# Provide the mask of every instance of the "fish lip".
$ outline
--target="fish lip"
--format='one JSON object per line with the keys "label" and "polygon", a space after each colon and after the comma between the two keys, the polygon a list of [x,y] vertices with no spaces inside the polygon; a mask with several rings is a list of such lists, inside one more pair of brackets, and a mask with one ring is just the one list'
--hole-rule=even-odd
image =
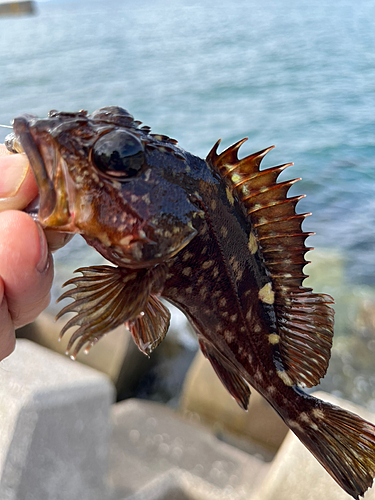
{"label": "fish lip", "polygon": [[[13,130],[21,145],[28,159],[39,189],[40,198],[39,217],[46,220],[53,212],[56,206],[57,195],[55,187],[52,180],[49,175],[43,156],[40,151],[38,143],[32,132],[32,121],[38,118],[31,115],[26,114],[16,117],[13,121]],[[54,169],[52,164],[51,175]]]}

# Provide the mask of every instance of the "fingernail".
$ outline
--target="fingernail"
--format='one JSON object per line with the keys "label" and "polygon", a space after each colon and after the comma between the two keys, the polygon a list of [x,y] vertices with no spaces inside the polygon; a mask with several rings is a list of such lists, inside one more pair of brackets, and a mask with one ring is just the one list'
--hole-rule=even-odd
{"label": "fingernail", "polygon": [[47,242],[42,228],[37,222],[36,224],[38,229],[40,242],[40,258],[36,268],[41,273],[45,271],[48,265],[49,260],[48,258],[49,254]]}
{"label": "fingernail", "polygon": [[6,198],[15,196],[17,193],[24,180],[28,170],[28,163],[26,155],[16,154],[2,157],[0,173],[0,198]]}

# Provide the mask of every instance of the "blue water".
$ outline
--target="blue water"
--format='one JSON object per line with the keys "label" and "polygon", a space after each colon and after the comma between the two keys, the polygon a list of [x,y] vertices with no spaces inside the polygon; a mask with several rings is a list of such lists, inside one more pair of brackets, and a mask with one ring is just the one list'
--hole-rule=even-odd
{"label": "blue water", "polygon": [[[0,123],[7,124],[18,114],[28,112],[43,116],[51,109],[70,110],[86,109],[90,111],[111,104],[123,106],[155,131],[175,137],[183,148],[204,157],[220,136],[225,147],[247,135],[250,139],[243,147],[244,155],[274,144],[278,147],[263,162],[267,166],[293,161],[295,165],[282,176],[304,178],[291,189],[291,194],[308,194],[299,204],[300,212],[314,212],[304,224],[304,230],[317,232],[307,243],[312,246],[335,250],[346,262],[344,269],[346,287],[375,285],[375,4],[372,0],[299,1],[265,0],[146,0],[139,2],[124,0],[54,1],[38,3],[38,16],[0,19]],[[375,350],[375,329],[366,327],[343,348],[334,350],[334,374],[328,382],[336,377],[344,395],[375,405],[372,357],[363,362],[363,357]],[[57,254],[57,275],[67,262],[73,269],[99,257],[77,239]],[[341,310],[350,309],[351,301],[342,303]],[[339,333],[345,341],[345,327],[339,327]],[[0,129],[0,142],[7,133]],[[360,373],[358,383],[352,373]]]}

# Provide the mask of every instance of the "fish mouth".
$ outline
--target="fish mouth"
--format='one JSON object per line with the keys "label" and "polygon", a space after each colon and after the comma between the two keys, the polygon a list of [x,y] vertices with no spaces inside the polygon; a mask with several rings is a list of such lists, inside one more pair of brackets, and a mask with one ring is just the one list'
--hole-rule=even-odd
{"label": "fish mouth", "polygon": [[[57,150],[52,141],[52,137],[47,131],[43,132],[34,128],[34,123],[39,119],[35,116],[26,114],[15,118],[13,122],[13,129],[16,137],[23,149],[28,159],[35,178],[39,191],[39,199],[40,197],[38,216],[41,223],[47,227],[66,225],[69,221],[70,216],[67,204],[66,190],[64,185],[63,166],[64,160],[57,154]],[[64,201],[60,202],[63,196]]]}

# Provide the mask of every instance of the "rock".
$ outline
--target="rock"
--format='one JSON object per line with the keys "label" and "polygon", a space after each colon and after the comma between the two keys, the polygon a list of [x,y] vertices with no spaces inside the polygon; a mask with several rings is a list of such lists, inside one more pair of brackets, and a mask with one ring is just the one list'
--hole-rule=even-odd
{"label": "rock", "polygon": [[115,498],[125,500],[178,500],[203,499],[248,500],[261,482],[268,469],[269,465],[219,440],[202,426],[188,422],[168,407],[156,403],[132,399],[119,403],[112,408],[113,428],[110,456],[110,482],[116,493]]}
{"label": "rock", "polygon": [[107,377],[78,363],[73,362],[27,340],[18,340],[15,352],[0,363],[0,499],[5,500],[100,500],[107,498],[106,480],[108,444],[110,431],[109,422],[109,411],[114,395],[114,389]]}
{"label": "rock", "polygon": [[[276,456],[268,473],[253,500],[322,500],[346,500],[350,498],[335,482],[311,454],[291,432],[289,432]],[[375,423],[375,415],[346,401],[323,392],[315,392],[315,396],[340,406],[360,415],[365,419]],[[373,487],[365,496],[366,500],[375,500],[375,491]]]}
{"label": "rock", "polygon": [[[281,419],[265,400],[252,388],[248,413],[241,409],[225,389],[207,360],[199,351],[186,377],[181,400],[181,409],[183,413],[197,413],[203,421],[213,426],[216,432],[229,432],[258,444],[263,448],[275,453],[287,433],[288,429]],[[232,437],[227,438],[234,444],[241,446],[238,439],[234,441]],[[248,447],[242,443],[246,450],[253,451]]]}
{"label": "rock", "polygon": [[[139,351],[133,341],[130,334],[122,324],[100,340],[96,345],[92,347],[87,356],[82,349],[77,356],[77,361],[100,371],[108,376],[116,386],[117,390],[122,393],[125,397],[132,393],[140,378],[153,364],[154,360],[150,360]],[[56,322],[51,314],[43,312],[34,323],[17,330],[17,337],[26,338],[65,356],[66,347],[71,334],[67,332],[61,342],[57,342],[62,327],[67,321],[66,317]]]}

